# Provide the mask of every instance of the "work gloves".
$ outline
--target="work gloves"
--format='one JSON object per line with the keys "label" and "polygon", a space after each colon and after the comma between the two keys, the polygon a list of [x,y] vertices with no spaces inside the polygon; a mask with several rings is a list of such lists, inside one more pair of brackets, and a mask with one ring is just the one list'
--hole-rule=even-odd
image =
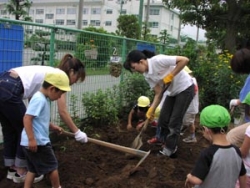
{"label": "work gloves", "polygon": [[171,83],[174,77],[175,76],[171,73],[168,74],[168,75],[163,78],[163,81],[165,85],[167,85]]}
{"label": "work gloves", "polygon": [[87,143],[88,141],[88,139],[86,133],[83,132],[79,129],[75,134],[74,132],[76,141],[78,141],[82,143]]}
{"label": "work gloves", "polygon": [[232,109],[233,106],[238,106],[240,103],[239,99],[233,99],[230,101],[229,108],[230,109]]}
{"label": "work gloves", "polygon": [[148,118],[150,122],[154,120],[154,112],[152,108],[150,107],[147,112],[146,114],[147,120]]}

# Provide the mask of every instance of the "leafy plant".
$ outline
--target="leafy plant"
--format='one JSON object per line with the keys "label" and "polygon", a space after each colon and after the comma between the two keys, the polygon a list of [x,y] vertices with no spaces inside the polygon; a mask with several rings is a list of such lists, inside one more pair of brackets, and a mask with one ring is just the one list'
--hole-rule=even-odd
{"label": "leafy plant", "polygon": [[83,106],[84,109],[87,115],[89,122],[97,126],[99,125],[99,126],[107,124],[117,124],[118,120],[118,104],[119,106],[118,96],[114,94],[114,92],[109,89],[102,91],[100,88],[96,93],[92,93],[88,92],[83,94],[82,102]]}
{"label": "leafy plant", "polygon": [[[129,112],[134,104],[141,95],[143,95],[149,97],[151,102],[152,102],[154,94],[154,93],[150,88],[143,75],[136,73],[131,74],[128,71],[124,73],[124,78],[122,82],[120,83],[119,88],[120,95],[121,101],[121,105],[122,109],[120,109],[120,113],[128,115]],[[126,118],[126,116],[123,117]]]}

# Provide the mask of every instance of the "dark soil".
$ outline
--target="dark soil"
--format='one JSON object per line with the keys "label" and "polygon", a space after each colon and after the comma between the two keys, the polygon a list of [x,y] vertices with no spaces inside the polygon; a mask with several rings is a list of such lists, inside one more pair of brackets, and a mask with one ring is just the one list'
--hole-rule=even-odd
{"label": "dark soil", "polygon": [[[64,135],[53,137],[52,141],[59,164],[59,171],[62,188],[126,188],[130,187],[135,188],[183,188],[187,174],[192,168],[200,152],[203,148],[208,146],[208,142],[203,137],[198,127],[196,131],[197,143],[187,144],[181,141],[186,135],[180,137],[179,146],[177,153],[177,158],[173,159],[158,154],[162,146],[150,145],[145,141],[155,135],[155,128],[148,127],[142,136],[144,145],[139,149],[146,152],[150,150],[150,154],[140,165],[135,173],[131,174],[132,170],[140,160],[142,158],[129,155],[117,150],[92,143],[83,144],[76,142],[74,138],[71,138]],[[126,129],[126,121],[117,126],[107,126],[97,127],[92,130],[85,130],[89,137],[118,145],[129,147],[138,134],[136,131],[128,132]],[[3,165],[3,160],[1,157],[0,162],[0,188],[21,188],[24,184],[16,184],[5,178],[7,173],[6,169]],[[33,188],[51,188],[50,181],[46,178],[40,182],[35,184]]]}

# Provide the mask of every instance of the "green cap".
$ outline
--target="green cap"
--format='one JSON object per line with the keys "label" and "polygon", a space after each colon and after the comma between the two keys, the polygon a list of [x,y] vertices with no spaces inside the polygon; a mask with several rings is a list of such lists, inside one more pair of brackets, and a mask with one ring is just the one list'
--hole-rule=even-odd
{"label": "green cap", "polygon": [[201,125],[202,125],[209,128],[219,128],[223,127],[228,126],[231,120],[230,114],[229,113],[226,108],[223,107],[219,105],[211,105],[206,107],[202,110],[202,111],[200,115],[200,121]]}
{"label": "green cap", "polygon": [[249,105],[250,105],[250,91],[246,96],[244,100],[241,102],[246,104]]}

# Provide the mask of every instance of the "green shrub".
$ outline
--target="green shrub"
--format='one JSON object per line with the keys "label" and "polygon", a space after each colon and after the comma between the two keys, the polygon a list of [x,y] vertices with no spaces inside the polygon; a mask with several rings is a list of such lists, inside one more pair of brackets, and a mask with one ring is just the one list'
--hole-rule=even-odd
{"label": "green shrub", "polygon": [[89,122],[97,126],[105,125],[110,124],[110,125],[117,124],[118,120],[118,106],[119,104],[118,97],[114,92],[109,89],[102,91],[100,88],[96,93],[92,93],[88,92],[83,94],[82,103]]}
{"label": "green shrub", "polygon": [[121,99],[121,106],[120,113],[123,114],[127,114],[123,117],[126,118],[126,117],[134,104],[141,95],[143,95],[149,97],[151,102],[153,101],[154,92],[151,90],[143,75],[138,73],[135,73],[131,74],[130,72],[126,71],[124,75],[123,81],[120,83],[119,88],[120,95]]}
{"label": "green shrub", "polygon": [[244,75],[237,75],[231,70],[230,63],[230,59],[233,56],[226,51],[220,54],[208,54],[210,55],[204,53],[197,59],[196,64],[195,70],[193,70],[195,76],[197,80],[199,87],[200,101],[200,105],[201,109],[208,105],[213,104],[219,104],[227,108],[228,108],[230,100],[233,98],[238,98],[240,90],[243,86],[246,76]]}

